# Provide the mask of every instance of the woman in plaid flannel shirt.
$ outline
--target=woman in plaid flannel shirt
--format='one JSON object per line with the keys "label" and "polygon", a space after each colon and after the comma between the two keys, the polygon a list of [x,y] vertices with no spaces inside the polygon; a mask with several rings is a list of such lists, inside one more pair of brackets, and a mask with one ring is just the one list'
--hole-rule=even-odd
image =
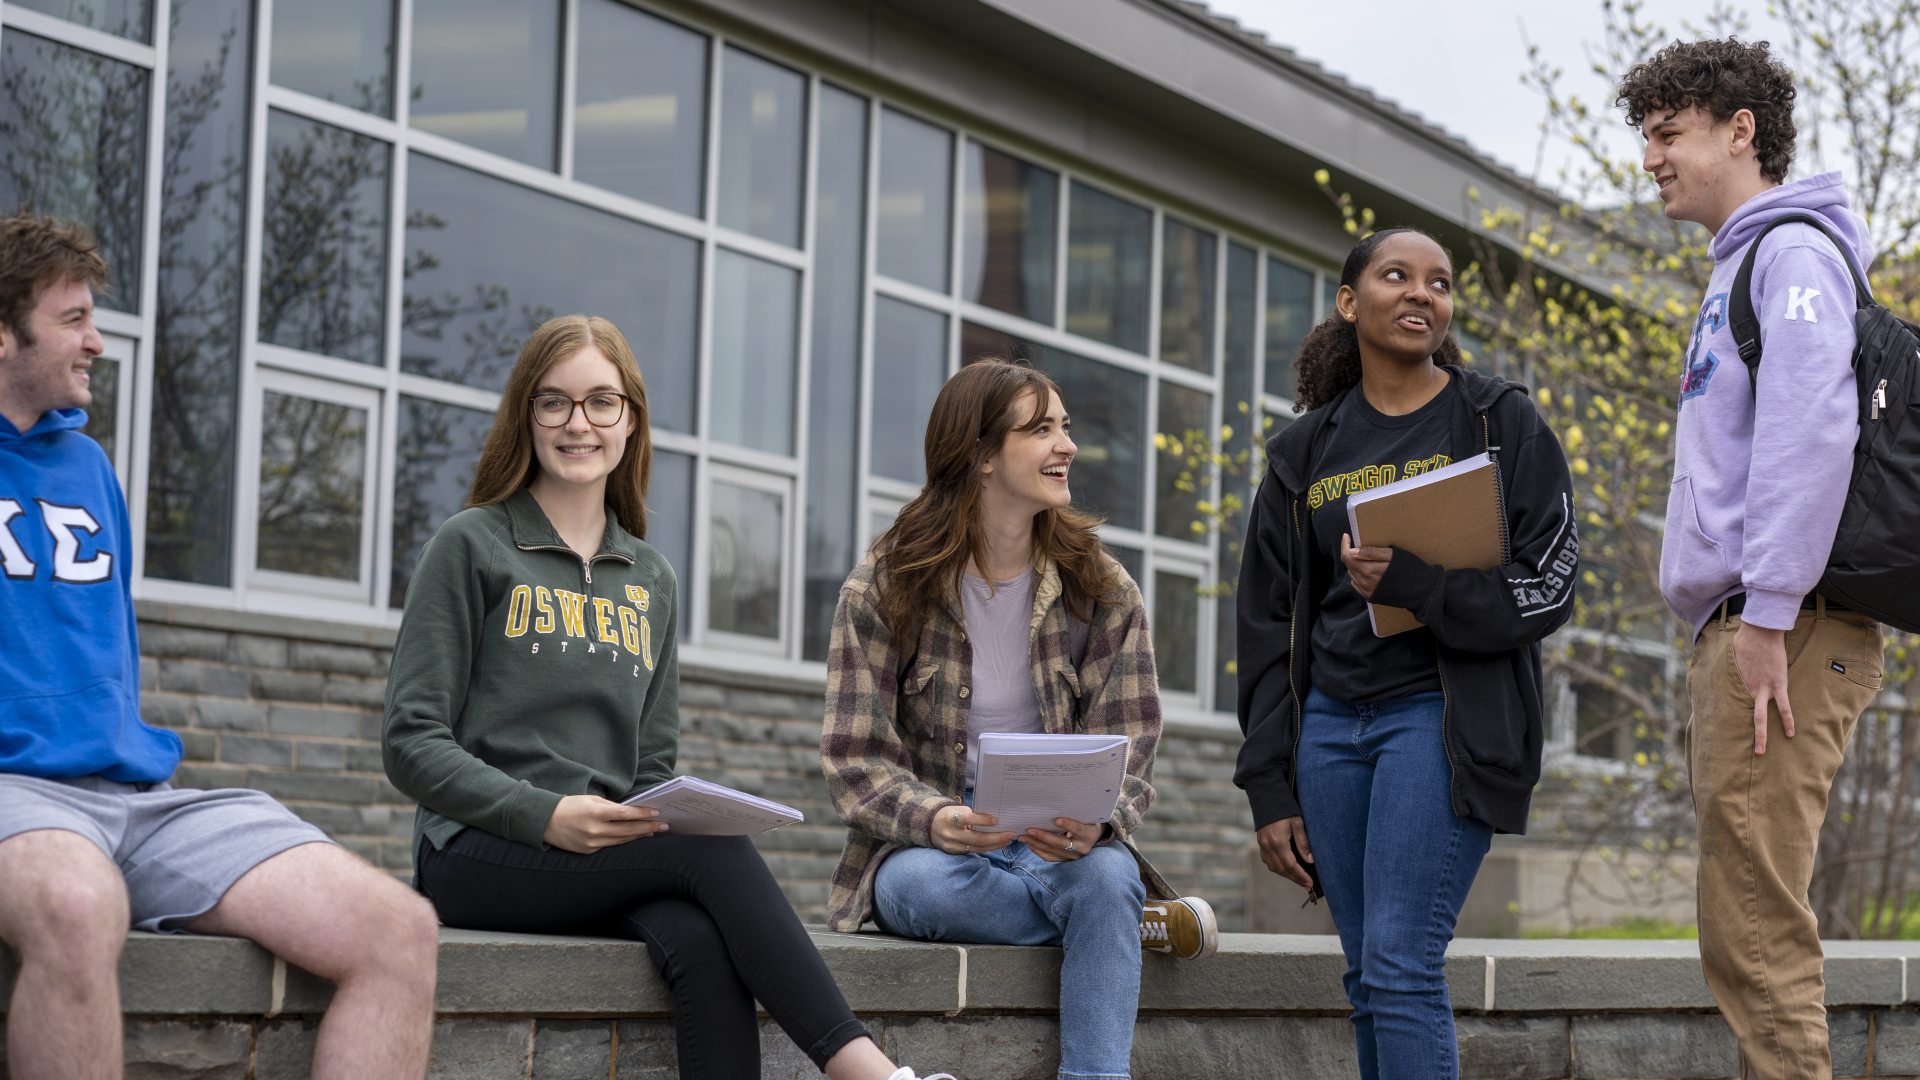
{"label": "woman in plaid flannel shirt", "polygon": [[[1097,540],[1096,518],[1072,509],[1067,476],[1076,451],[1058,388],[1047,376],[1025,365],[983,359],[955,374],[938,394],[926,432],[926,483],[843,586],[832,635],[822,756],[832,795],[851,832],[829,897],[833,929],[852,932],[870,919],[898,936],[961,942],[1061,946],[1061,1078],[1126,1078],[1138,996],[1141,947],[1190,957],[1211,953],[1217,938],[1211,909],[1198,898],[1176,899],[1129,840],[1154,796],[1149,777],[1162,722],[1146,615],[1139,588]],[[1130,737],[1128,772],[1113,814],[1104,823],[1054,819],[1059,831],[1009,832],[968,806],[979,734],[988,731],[1124,734]]]}

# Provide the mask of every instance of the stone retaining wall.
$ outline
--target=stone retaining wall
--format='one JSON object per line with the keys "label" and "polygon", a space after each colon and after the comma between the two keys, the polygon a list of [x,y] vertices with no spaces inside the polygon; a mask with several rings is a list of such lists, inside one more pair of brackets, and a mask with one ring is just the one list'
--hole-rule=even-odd
{"label": "stone retaining wall", "polygon": [[[1697,1080],[1732,1077],[1737,1068],[1732,1037],[1712,1009],[1692,942],[1462,941],[1449,950],[1447,972],[1461,1035],[1462,1080]],[[436,1080],[663,1080],[676,1076],[668,996],[639,944],[609,940],[443,931],[432,1077]],[[1147,956],[1133,1067],[1137,1080],[1292,1077],[1343,1080],[1356,1077],[1336,942],[1316,936],[1228,934],[1219,955],[1201,962]],[[947,1070],[966,1080],[1051,1080],[1057,1064],[1057,949],[942,945],[818,932],[813,936],[849,1001],[888,1051],[923,1072]],[[122,991],[127,1020],[128,1080],[278,1080],[306,1076],[314,1029],[331,989],[241,940],[135,934],[123,956]],[[1920,957],[1918,943],[1828,943],[1828,995],[1836,1077],[1920,1077]],[[816,1080],[818,1073],[771,1022],[762,1022],[764,1077]],[[0,950],[0,1010],[11,984],[10,959]]]}

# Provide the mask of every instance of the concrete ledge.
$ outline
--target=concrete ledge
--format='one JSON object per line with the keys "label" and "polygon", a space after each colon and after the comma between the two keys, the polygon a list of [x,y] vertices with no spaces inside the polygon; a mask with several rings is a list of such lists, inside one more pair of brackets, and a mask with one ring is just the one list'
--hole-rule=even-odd
{"label": "concrete ledge", "polygon": [[[1449,952],[1446,971],[1459,1024],[1462,1080],[1689,1080],[1730,1077],[1738,1066],[1733,1040],[1707,994],[1692,941],[1459,940]],[[677,1075],[670,1000],[643,947],[631,941],[442,930],[433,1080],[600,1077],[663,1080]],[[1227,934],[1217,956],[1197,963],[1147,955],[1133,1057],[1135,1080],[1279,1074],[1357,1080],[1338,944],[1328,936]],[[914,943],[875,934],[842,935],[816,930],[812,936],[841,988],[882,1047],[901,1061],[978,1080],[1052,1080],[1057,1064],[1058,949]],[[133,934],[121,970],[128,1080],[293,1080],[307,1075],[317,1021],[332,987],[240,939]],[[1827,997],[1836,1077],[1914,1077],[1920,1073],[1920,1014],[1912,990],[1920,943],[1828,944]],[[763,1076],[799,1080],[819,1074],[769,1019],[761,1022]],[[0,950],[0,1014],[11,992],[12,959]]]}
{"label": "concrete ledge", "polygon": [[[1448,951],[1447,975],[1455,1011],[1464,1014],[1636,1013],[1713,1010],[1693,941],[1461,940]],[[509,934],[444,929],[441,934],[438,1011],[445,1016],[511,1015],[584,1018],[670,1016],[671,1002],[642,945],[617,939]],[[1059,954],[1057,949],[919,943],[876,934],[842,935],[814,928],[812,937],[853,1008],[863,1014],[1051,1013],[1057,1002]],[[157,1016],[313,1015],[324,1009],[331,987],[241,939],[136,933],[130,935],[121,968],[123,1003],[128,1014]],[[1162,1014],[1339,1014],[1347,1010],[1340,979],[1345,966],[1335,938],[1310,935],[1224,934],[1220,953],[1206,961],[1178,961],[1152,954],[1145,957],[1141,1011]],[[1834,942],[1827,945],[1827,1003],[1830,1008],[1897,1007],[1920,1003],[1920,942]],[[11,992],[12,958],[0,950],[0,1010]]]}

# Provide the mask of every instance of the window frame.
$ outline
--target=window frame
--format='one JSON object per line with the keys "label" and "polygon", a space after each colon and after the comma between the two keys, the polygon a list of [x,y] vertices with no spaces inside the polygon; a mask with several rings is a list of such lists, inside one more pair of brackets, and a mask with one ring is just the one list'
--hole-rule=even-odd
{"label": "window frame", "polygon": [[[377,389],[323,377],[266,367],[255,374],[248,397],[243,399],[240,429],[243,433],[235,499],[237,505],[251,506],[253,511],[241,520],[234,544],[241,551],[246,584],[262,591],[319,597],[357,603],[373,595],[377,569],[385,566],[375,550],[382,508],[377,501],[380,464],[378,442],[386,411],[384,397]],[[366,413],[362,435],[360,546],[357,576],[351,581],[260,567],[259,474],[264,455],[263,432],[265,396],[270,393],[360,410]]]}
{"label": "window frame", "polygon": [[[1155,461],[1142,484],[1142,529],[1104,528],[1103,537],[1139,551],[1143,594],[1151,598],[1157,565],[1214,581],[1221,563],[1211,534],[1189,540],[1155,533],[1161,385],[1168,382],[1209,395],[1214,431],[1242,397],[1225,376],[1226,262],[1235,243],[1256,253],[1252,406],[1256,412],[1287,410],[1292,402],[1265,392],[1266,274],[1270,258],[1304,269],[1315,277],[1316,317],[1323,313],[1328,273],[1284,244],[1213,212],[1171,202],[1142,183],[1108,177],[1072,158],[1069,150],[993,133],[959,111],[908,99],[877,79],[826,74],[798,45],[769,32],[699,17],[644,0],[630,6],[702,38],[705,60],[700,214],[687,215],[575,179],[581,0],[561,0],[557,152],[551,172],[413,128],[409,96],[398,92],[384,117],[274,84],[271,63],[273,0],[254,0],[254,32],[249,45],[249,132],[239,393],[243,412],[236,457],[231,585],[214,587],[135,577],[142,597],[244,610],[301,610],[358,624],[395,627],[401,614],[389,607],[399,408],[403,396],[488,412],[498,408],[500,392],[417,376],[399,368],[404,305],[408,170],[415,154],[693,240],[701,258],[694,367],[696,432],[653,431],[656,446],[689,456],[693,470],[689,565],[675,568],[693,586],[685,655],[704,664],[817,679],[824,664],[801,659],[810,395],[814,273],[822,86],[860,97],[866,113],[860,344],[854,488],[859,550],[872,543],[874,514],[897,509],[919,489],[872,473],[873,320],[879,296],[914,304],[948,319],[943,372],[959,367],[963,326],[969,322],[1147,378],[1143,455]],[[274,111],[372,138],[388,148],[387,269],[381,364],[363,365],[263,343],[257,336],[267,117]],[[362,553],[372,563],[353,602],[330,598],[256,568],[260,410],[265,389],[299,385],[288,376],[319,379],[369,412],[372,539]],[[720,442],[710,435],[714,319],[713,276],[721,249],[788,267],[798,273],[792,454],[772,454]],[[718,191],[727,49],[798,72],[805,81],[800,241],[794,248],[719,224]],[[139,314],[101,312],[101,326],[132,343],[122,386],[119,467],[128,491],[138,553],[143,553],[153,380],[153,332],[170,0],[156,0],[152,45],[128,41],[0,3],[0,24],[138,64],[152,73]],[[976,146],[1052,174],[1054,219],[1050,304],[1036,321],[963,299],[966,161]],[[1148,211],[1149,249],[1145,351],[1137,353],[1065,331],[1072,198],[1075,183]],[[888,110],[937,128],[950,138],[946,290],[930,290],[879,274],[877,205],[883,120]],[[708,628],[710,484],[747,478],[784,500],[781,634],[772,652],[761,639]],[[1212,351],[1205,371],[1160,359],[1167,223],[1174,221],[1212,237]],[[412,84],[413,0],[394,0],[393,78],[396,88]],[[1207,724],[1230,725],[1230,701],[1217,701],[1204,671],[1194,700],[1169,702],[1177,712]],[[1198,643],[1206,671],[1229,649],[1207,624]],[[1217,476],[1205,496],[1219,499]]]}

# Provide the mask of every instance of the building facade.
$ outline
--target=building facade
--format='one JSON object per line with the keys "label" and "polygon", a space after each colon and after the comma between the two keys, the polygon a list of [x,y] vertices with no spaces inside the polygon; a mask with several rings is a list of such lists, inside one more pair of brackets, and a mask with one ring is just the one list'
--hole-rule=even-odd
{"label": "building facade", "polygon": [[403,868],[409,806],[382,779],[376,741],[386,653],[421,545],[460,505],[504,378],[529,330],[554,313],[600,313],[628,334],[647,382],[655,452],[649,538],[680,571],[686,746],[681,766],[800,804],[810,823],[766,841],[796,903],[817,918],[838,837],[814,756],[828,630],[840,581],[921,480],[919,434],[936,389],[971,357],[1029,358],[1062,384],[1080,447],[1073,489],[1148,596],[1170,733],[1160,760],[1162,799],[1145,839],[1238,923],[1248,844],[1244,804],[1231,787],[1233,522],[1215,516],[1249,491],[1245,467],[1210,468],[1214,448],[1236,458],[1289,417],[1292,351],[1328,308],[1350,237],[1313,175],[1325,168],[1382,216],[1431,229],[1463,251],[1478,207],[1526,202],[1526,184],[1421,120],[1181,0],[0,0],[0,203],[83,221],[99,235],[114,275],[97,320],[107,339],[90,427],[118,467],[133,511],[150,717],[189,736],[184,780],[263,786],[384,865]]}

